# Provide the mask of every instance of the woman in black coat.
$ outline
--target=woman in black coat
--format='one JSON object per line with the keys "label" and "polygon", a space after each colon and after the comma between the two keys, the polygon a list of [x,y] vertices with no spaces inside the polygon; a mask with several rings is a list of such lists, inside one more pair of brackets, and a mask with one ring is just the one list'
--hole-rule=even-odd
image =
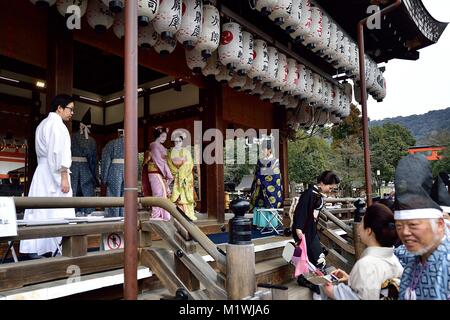
{"label": "woman in black coat", "polygon": [[293,219],[292,230],[293,237],[296,243],[299,243],[303,233],[305,235],[308,258],[311,263],[320,267],[318,262],[322,249],[317,230],[318,213],[324,204],[323,196],[328,193],[340,183],[339,177],[333,171],[324,171],[317,179],[317,184],[312,185],[302,194],[296,207]]}

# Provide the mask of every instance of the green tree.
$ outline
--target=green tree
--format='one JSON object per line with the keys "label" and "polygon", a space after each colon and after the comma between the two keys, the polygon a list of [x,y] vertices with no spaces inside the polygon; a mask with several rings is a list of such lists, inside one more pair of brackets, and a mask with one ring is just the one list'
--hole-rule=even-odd
{"label": "green tree", "polygon": [[333,169],[341,179],[340,188],[343,192],[343,197],[349,197],[354,196],[353,191],[353,187],[359,188],[363,187],[365,182],[364,179],[364,174],[363,149],[360,143],[360,137],[355,135],[351,135],[337,143],[333,143],[332,156]]}
{"label": "green tree", "polygon": [[415,140],[410,131],[401,125],[391,123],[387,123],[382,126],[373,127],[369,128],[369,136],[371,155],[371,159],[372,175],[376,177],[377,170],[380,170],[380,179],[386,181],[393,181],[396,167],[400,159],[407,154],[408,148],[415,145]]}
{"label": "green tree", "polygon": [[357,142],[361,144],[362,138],[362,130],[361,113],[355,104],[351,105],[350,115],[346,118],[338,125],[333,127],[331,131],[333,139],[333,146],[336,146],[346,139],[351,136],[357,138]]}
{"label": "green tree", "polygon": [[288,168],[290,181],[306,184],[315,182],[318,175],[329,167],[330,161],[331,148],[323,138],[316,136],[305,138],[305,133],[301,131],[297,132],[298,138],[294,141],[290,141],[288,144]]}
{"label": "green tree", "polygon": [[428,139],[428,144],[436,146],[444,146],[446,147],[442,153],[441,152],[442,159],[437,161],[433,161],[432,163],[433,175],[436,176],[440,172],[445,172],[450,173],[450,131],[441,131],[432,135]]}

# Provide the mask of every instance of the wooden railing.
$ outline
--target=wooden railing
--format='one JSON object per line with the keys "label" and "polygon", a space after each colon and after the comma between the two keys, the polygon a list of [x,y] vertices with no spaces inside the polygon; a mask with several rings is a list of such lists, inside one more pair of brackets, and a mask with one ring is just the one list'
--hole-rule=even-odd
{"label": "wooden railing", "polygon": [[[154,206],[167,210],[173,218],[173,223],[153,220],[149,220],[149,212],[144,210],[140,211],[137,228],[139,236],[138,241],[139,264],[150,268],[158,277],[163,284],[173,295],[181,287],[187,290],[191,299],[226,299],[229,295],[225,286],[227,275],[227,257],[195,224],[184,216],[183,212],[167,199],[148,197],[138,199],[139,205],[144,208]],[[62,255],[50,258],[9,263],[0,265],[0,293],[5,290],[19,288],[27,285],[71,277],[68,270],[75,265],[79,271],[79,276],[122,268],[124,263],[124,253],[122,249],[106,251],[88,252],[87,239],[88,235],[111,233],[124,231],[124,221],[113,222],[96,222],[38,226],[19,226],[17,236],[0,238],[0,242],[14,241],[39,238],[62,237]],[[16,208],[116,207],[123,206],[123,198],[100,198],[94,197],[74,198],[14,198]],[[152,247],[151,232],[157,232],[169,245],[172,250]],[[213,269],[197,252],[198,244],[216,261]],[[252,297],[257,299],[259,295],[275,297],[274,288],[261,291]],[[254,250],[253,256],[245,260],[254,260]]]}
{"label": "wooden railing", "polygon": [[[356,208],[352,205],[358,198],[326,198],[325,203],[337,204],[342,203],[342,208],[329,208],[324,207],[320,212],[319,219],[319,232],[321,241],[328,250],[327,263],[335,266],[350,272],[353,265],[360,256],[364,247],[360,240],[357,231],[359,223],[353,221],[353,215]],[[337,216],[344,216],[345,219],[338,218]]]}

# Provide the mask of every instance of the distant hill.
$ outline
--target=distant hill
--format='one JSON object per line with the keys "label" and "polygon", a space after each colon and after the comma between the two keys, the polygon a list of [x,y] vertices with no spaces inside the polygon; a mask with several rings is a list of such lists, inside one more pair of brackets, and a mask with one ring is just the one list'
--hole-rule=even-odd
{"label": "distant hill", "polygon": [[370,121],[369,126],[380,126],[384,124],[389,122],[402,125],[403,126],[410,130],[413,135],[418,142],[426,140],[427,136],[434,134],[441,131],[450,131],[450,108],[447,109],[430,111],[430,112],[420,115],[413,115],[405,117],[386,118],[381,120],[374,121]]}

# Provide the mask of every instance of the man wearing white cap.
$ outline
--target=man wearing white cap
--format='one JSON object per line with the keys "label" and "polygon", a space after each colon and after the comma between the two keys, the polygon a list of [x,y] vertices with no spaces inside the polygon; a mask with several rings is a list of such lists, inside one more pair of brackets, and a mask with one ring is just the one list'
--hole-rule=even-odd
{"label": "man wearing white cap", "polygon": [[401,279],[399,299],[408,300],[445,300],[450,299],[450,242],[445,232],[446,227],[444,222],[442,209],[430,196],[433,183],[431,168],[426,157],[419,155],[408,155],[400,160],[396,170],[395,179],[395,189],[396,193],[395,210],[396,229],[400,238],[404,245],[397,249],[396,253],[405,268]]}

